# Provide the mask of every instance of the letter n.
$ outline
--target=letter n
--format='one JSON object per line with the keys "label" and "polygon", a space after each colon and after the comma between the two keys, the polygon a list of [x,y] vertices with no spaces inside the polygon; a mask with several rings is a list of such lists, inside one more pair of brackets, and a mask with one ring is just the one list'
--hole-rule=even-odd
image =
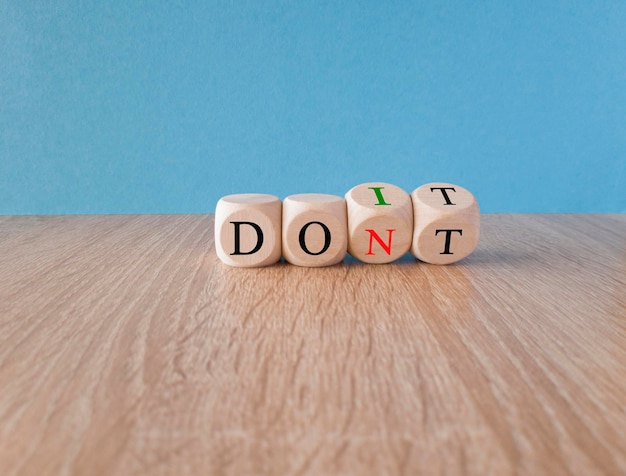
{"label": "letter n", "polygon": [[374,255],[374,252],[372,250],[373,244],[373,240],[376,240],[378,243],[389,256],[391,254],[392,238],[392,234],[396,229],[387,229],[388,235],[388,240],[386,244],[378,234],[377,234],[375,230],[369,229],[364,230],[370,234],[369,241],[369,246],[368,251],[365,255]]}

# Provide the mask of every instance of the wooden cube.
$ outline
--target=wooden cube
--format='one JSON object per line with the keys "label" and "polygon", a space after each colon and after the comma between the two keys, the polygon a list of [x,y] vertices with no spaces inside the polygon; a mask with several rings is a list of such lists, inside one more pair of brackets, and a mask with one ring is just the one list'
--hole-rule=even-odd
{"label": "wooden cube", "polygon": [[475,248],[478,242],[480,226],[480,215],[478,203],[475,198],[468,190],[456,185],[445,183],[429,183],[419,187],[410,194],[413,203],[415,226],[411,249],[412,254],[420,260],[431,264],[449,264],[460,260],[468,256]]}
{"label": "wooden cube", "polygon": [[273,264],[280,260],[282,247],[281,238],[282,204],[279,198],[271,195],[261,194],[237,194],[222,197],[217,204],[215,214],[215,240],[216,252],[221,261],[231,266],[242,267],[260,267]]}
{"label": "wooden cube", "polygon": [[344,199],[338,196],[322,194],[299,194],[286,197],[283,204],[282,240],[283,246],[283,255],[286,261],[299,266],[318,267],[334,265],[342,261],[346,255],[347,247],[347,223],[346,204]]}
{"label": "wooden cube", "polygon": [[398,186],[384,183],[365,183],[354,187],[345,195],[348,212],[348,251],[354,258],[367,263],[389,263],[403,256],[410,248],[413,231],[413,211],[410,195]]}

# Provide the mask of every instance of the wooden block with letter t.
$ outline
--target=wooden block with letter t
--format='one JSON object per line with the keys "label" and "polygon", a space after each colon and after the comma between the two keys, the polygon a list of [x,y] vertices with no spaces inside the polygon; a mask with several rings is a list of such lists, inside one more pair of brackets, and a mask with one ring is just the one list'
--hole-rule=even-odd
{"label": "wooden block with letter t", "polygon": [[334,265],[342,261],[346,255],[347,247],[347,217],[345,200],[341,197],[324,194],[299,194],[286,197],[283,204],[283,217],[282,232],[283,254],[286,261],[299,266],[318,267]]}
{"label": "wooden block with letter t", "polygon": [[478,203],[475,198],[468,190],[456,185],[444,183],[429,183],[419,187],[410,194],[413,203],[415,226],[411,250],[415,257],[425,262],[433,264],[449,264],[460,260],[468,256],[475,248],[478,242],[480,227],[480,215]]}
{"label": "wooden block with letter t", "polygon": [[261,267],[276,263],[281,258],[281,238],[282,204],[279,198],[271,195],[261,194],[238,194],[222,197],[217,204],[215,214],[215,243],[217,256],[225,263],[231,266],[242,267]]}
{"label": "wooden block with letter t", "polygon": [[348,209],[348,252],[355,258],[367,263],[389,263],[403,256],[410,248],[413,230],[413,213],[410,195],[398,186],[384,183],[365,183],[354,187],[345,195]]}

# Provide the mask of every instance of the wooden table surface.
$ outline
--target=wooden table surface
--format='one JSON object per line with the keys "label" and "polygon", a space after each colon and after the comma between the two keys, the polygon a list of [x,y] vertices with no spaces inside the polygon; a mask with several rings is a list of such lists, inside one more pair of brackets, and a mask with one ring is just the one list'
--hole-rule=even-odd
{"label": "wooden table surface", "polygon": [[333,268],[311,269],[282,264],[262,269],[236,269],[220,264],[213,249],[213,217],[197,215],[156,216],[0,217],[0,475],[82,474],[231,475],[262,474],[479,474],[626,474],[626,215],[483,215],[480,247],[462,263],[443,267],[418,263],[407,257],[392,265],[364,265],[349,259]]}

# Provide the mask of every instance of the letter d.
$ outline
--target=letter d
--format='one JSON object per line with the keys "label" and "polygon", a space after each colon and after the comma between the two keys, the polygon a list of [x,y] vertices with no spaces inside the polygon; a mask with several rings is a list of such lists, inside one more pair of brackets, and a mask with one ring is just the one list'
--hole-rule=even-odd
{"label": "letter d", "polygon": [[[262,246],[263,242],[263,233],[259,225],[255,223],[245,221],[239,222],[231,222],[234,226],[234,252],[229,255],[250,255],[255,253],[259,251]],[[240,229],[241,225],[249,225],[256,231],[257,235],[257,243],[251,251],[245,252],[241,252],[240,233]]]}

